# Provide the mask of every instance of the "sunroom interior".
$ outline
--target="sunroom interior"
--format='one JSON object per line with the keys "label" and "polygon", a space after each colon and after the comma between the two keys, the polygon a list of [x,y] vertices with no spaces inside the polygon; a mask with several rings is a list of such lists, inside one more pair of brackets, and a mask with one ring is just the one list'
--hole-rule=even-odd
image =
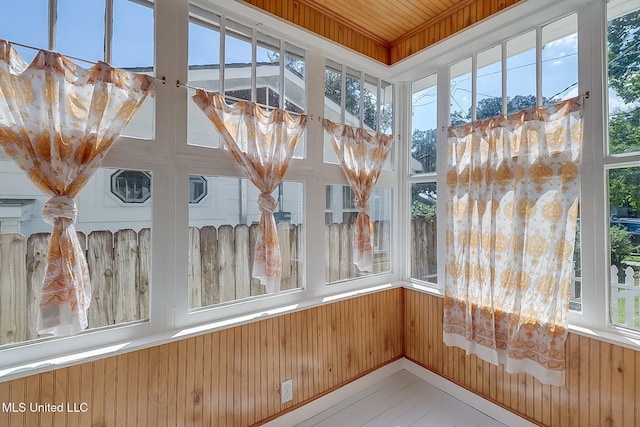
{"label": "sunroom interior", "polygon": [[[40,287],[45,277],[51,226],[40,212],[50,198],[29,180],[7,149],[0,156],[0,426],[54,425],[193,425],[214,426],[289,425],[287,420],[313,415],[318,402],[367,378],[405,368],[431,379],[449,393],[484,402],[529,424],[547,426],[640,426],[640,248],[640,90],[640,4],[633,0],[434,0],[414,2],[307,0],[99,0],[88,5],[81,0],[31,0],[5,5],[0,35],[29,64],[41,49],[58,52],[84,70],[101,61],[154,80],[154,87],[75,200],[77,237],[87,263],[92,292],[85,331],[59,336],[39,334]],[[516,372],[444,341],[448,287],[454,266],[448,257],[450,216],[448,185],[453,130],[571,101],[581,104],[582,131],[578,225],[566,264],[570,276],[564,313],[563,374],[560,384],[549,384],[530,372]],[[307,121],[281,182],[270,189],[281,261],[277,290],[266,287],[253,271],[264,196],[231,154],[214,121],[195,99],[202,94],[220,94],[229,106],[246,101],[264,111],[280,109]],[[326,122],[365,130],[370,135],[391,135],[393,143],[365,208],[371,220],[371,265],[360,269],[354,237],[363,208],[343,166]],[[65,404],[65,410],[30,410],[33,403]],[[291,379],[291,400],[283,400],[282,383]],[[0,101],[9,97],[0,80]]]}

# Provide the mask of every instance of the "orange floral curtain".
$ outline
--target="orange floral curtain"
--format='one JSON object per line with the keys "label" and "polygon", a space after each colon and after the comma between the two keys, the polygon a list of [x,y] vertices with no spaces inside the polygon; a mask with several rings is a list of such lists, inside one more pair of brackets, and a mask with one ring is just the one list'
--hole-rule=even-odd
{"label": "orange floral curtain", "polygon": [[0,145],[41,191],[51,197],[43,209],[43,219],[53,226],[44,281],[41,289],[38,332],[42,334],[67,335],[77,333],[87,327],[87,310],[92,300],[86,259],[75,232],[76,207],[73,198],[78,194],[100,164],[124,127],[153,88],[155,80],[150,76],[139,75],[113,68],[105,63],[99,63],[86,71],[58,53],[40,50],[31,64],[27,64],[7,41],[0,40]]}
{"label": "orange floral curtain", "polygon": [[373,267],[373,242],[374,229],[370,214],[368,201],[393,144],[393,136],[380,133],[370,134],[365,129],[352,127],[348,125],[340,125],[325,119],[323,123],[324,129],[331,137],[332,145],[350,186],[356,196],[356,207],[358,214],[356,221],[354,239],[354,264],[362,271],[371,271]]}
{"label": "orange floral curtain", "polygon": [[252,275],[259,279],[269,293],[278,291],[280,286],[281,272],[281,258],[277,230],[273,214],[277,203],[271,194],[282,181],[294,152],[296,146],[306,126],[307,118],[304,114],[295,118],[279,108],[267,112],[254,103],[240,101],[228,106],[221,95],[199,89],[193,97],[195,102],[213,123],[222,137],[224,146],[228,150],[250,180],[261,192],[257,202],[261,213],[258,229]]}
{"label": "orange floral curtain", "polygon": [[573,271],[573,251],[577,225],[580,188],[579,178],[582,140],[582,99],[574,98],[552,106],[522,111],[509,118],[501,117],[449,128],[447,186],[446,274],[444,312],[444,342],[464,349],[493,364],[504,363],[507,373],[527,372],[547,384],[564,385],[566,325]]}

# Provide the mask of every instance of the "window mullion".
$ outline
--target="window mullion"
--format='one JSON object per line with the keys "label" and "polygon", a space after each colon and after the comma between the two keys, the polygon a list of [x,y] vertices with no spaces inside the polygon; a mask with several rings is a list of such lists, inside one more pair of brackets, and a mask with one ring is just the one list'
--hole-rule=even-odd
{"label": "window mullion", "polygon": [[49,14],[48,19],[49,23],[48,44],[48,50],[55,50],[56,46],[56,37],[57,15],[57,0],[49,0]]}
{"label": "window mullion", "polygon": [[220,34],[219,38],[220,42],[219,51],[219,80],[220,94],[225,95],[225,64],[226,60],[225,57],[225,53],[226,25],[226,17],[221,15],[220,20]]}
{"label": "window mullion", "polygon": [[105,0],[105,23],[104,46],[104,61],[110,64],[112,61],[112,54],[113,32],[113,15],[114,11],[113,4],[113,0]]}
{"label": "window mullion", "polygon": [[471,122],[475,121],[477,117],[477,54],[474,53],[472,56],[472,69],[471,76],[472,80],[471,91]]}
{"label": "window mullion", "polygon": [[544,104],[542,99],[543,95],[542,86],[542,27],[538,26],[536,29],[536,98],[537,106],[541,106]]}
{"label": "window mullion", "polygon": [[[251,46],[252,52],[251,75],[251,102],[257,102],[257,33],[255,28],[252,28],[252,33]],[[265,105],[269,105],[268,99],[269,98],[265,98]],[[268,94],[264,95],[267,97]]]}

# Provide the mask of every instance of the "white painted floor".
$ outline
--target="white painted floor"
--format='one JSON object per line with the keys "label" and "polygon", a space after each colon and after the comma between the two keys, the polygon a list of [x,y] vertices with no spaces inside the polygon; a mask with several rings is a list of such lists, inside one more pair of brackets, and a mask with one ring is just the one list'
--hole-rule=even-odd
{"label": "white painted floor", "polygon": [[347,398],[297,425],[299,427],[382,427],[386,426],[399,427],[472,427],[505,427],[505,425],[439,389],[404,369],[387,377],[359,392]]}

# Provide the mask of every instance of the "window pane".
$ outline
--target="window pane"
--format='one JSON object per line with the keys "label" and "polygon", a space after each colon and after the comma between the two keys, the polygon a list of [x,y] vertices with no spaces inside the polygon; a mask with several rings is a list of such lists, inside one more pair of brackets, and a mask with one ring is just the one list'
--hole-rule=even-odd
{"label": "window pane", "polygon": [[[260,217],[258,206],[259,190],[247,179],[223,177],[204,177],[207,182],[207,195],[198,204],[189,204],[189,264],[188,268],[189,296],[189,307],[193,309],[265,294],[265,288],[251,275],[257,227]],[[303,287],[303,250],[304,184],[297,182],[283,182],[271,195],[278,201],[275,212],[282,259],[282,290]]]}
{"label": "window pane", "polygon": [[554,22],[542,28],[542,93],[544,105],[551,104],[574,97],[578,95],[578,65],[577,42],[577,17],[575,14]]}
{"label": "window pane", "polygon": [[281,92],[280,83],[280,41],[259,33],[258,36],[258,44],[256,48],[256,66],[257,64],[256,75],[257,97],[256,102],[263,105],[267,105],[274,108],[280,108],[280,96]]}
{"label": "window pane", "polygon": [[[191,21],[189,25],[188,76],[190,86],[216,92],[220,91],[220,34],[217,28]],[[190,98],[196,93],[191,89],[187,91],[188,100],[187,104],[188,108],[187,118],[188,132],[188,144],[217,148],[221,145],[219,134],[211,122],[198,106]]]}
{"label": "window pane", "polygon": [[502,73],[501,46],[497,46],[477,54],[477,61],[476,116],[477,121],[500,115],[502,114]]}
{"label": "window pane", "polygon": [[640,258],[637,253],[640,242],[640,167],[631,167],[609,170],[609,178],[610,229],[609,234],[611,270],[611,319],[614,324],[640,330],[640,318],[639,311],[640,289],[638,281],[638,273],[640,269]]}
{"label": "window pane", "polygon": [[326,201],[325,220],[333,220],[325,226],[325,279],[327,283],[336,282],[365,276],[378,273],[391,271],[391,222],[392,200],[392,189],[375,187],[369,200],[371,210],[371,218],[374,223],[374,236],[373,240],[374,252],[374,258],[373,271],[359,271],[353,262],[353,235],[358,212],[355,208],[355,197],[349,186],[337,185],[330,185],[326,193],[328,200]]}
{"label": "window pane", "polygon": [[252,32],[250,28],[228,21],[227,22],[227,32],[225,38],[225,68],[224,83],[225,95],[235,98],[251,101],[252,50],[252,46],[251,42]]}
{"label": "window pane", "polygon": [[458,124],[471,122],[472,88],[472,79],[471,75],[472,69],[472,60],[469,58],[451,66],[451,79],[450,88],[451,92],[450,99],[450,116],[451,124]]}
{"label": "window pane", "polygon": [[58,0],[58,4],[56,28],[56,44],[55,49],[61,53],[94,62],[104,60],[105,32],[105,0],[97,0],[89,2],[84,0]]}
{"label": "window pane", "polygon": [[380,97],[380,109],[381,107],[380,117],[379,131],[386,134],[391,134],[393,131],[393,84],[381,80]]}
{"label": "window pane", "polygon": [[507,95],[508,99],[507,112],[508,114],[517,112],[537,105],[536,98],[536,35],[535,31],[531,31],[513,39],[507,42]]}
{"label": "window pane", "polygon": [[369,75],[365,75],[364,89],[363,93],[364,99],[364,111],[363,120],[366,129],[377,131],[379,130],[378,115],[378,83],[377,79]]}
{"label": "window pane", "polygon": [[581,264],[581,225],[580,218],[578,218],[578,222],[574,247],[574,255],[573,260],[574,268],[572,286],[570,290],[570,310],[578,311],[582,311],[582,287]]}
{"label": "window pane", "polygon": [[620,154],[640,152],[640,52],[638,48],[640,41],[640,4],[622,0],[608,3],[608,59],[609,131],[609,153],[614,154]]}
{"label": "window pane", "polygon": [[[127,0],[115,0],[113,6],[113,31],[112,54],[111,62],[114,66],[149,75],[154,75],[154,23],[153,8],[145,5]],[[154,136],[155,97],[148,96],[145,100],[140,109],[123,131],[122,135],[141,138],[150,139]]]}
{"label": "window pane", "polygon": [[410,166],[411,174],[431,173],[436,171],[436,150],[437,128],[437,76],[433,75],[412,83],[412,138]]}
{"label": "window pane", "polygon": [[[285,43],[286,51],[284,69],[285,100],[284,109],[293,113],[301,114],[306,111],[306,67],[303,50],[289,44]],[[305,132],[302,138],[299,142],[294,152],[294,158],[305,158],[307,133]]]}
{"label": "window pane", "polygon": [[437,212],[437,198],[436,183],[419,183],[411,185],[411,278],[432,283],[437,283],[437,220],[436,216]]}
{"label": "window pane", "polygon": [[[345,119],[345,123],[356,127],[360,127],[360,113],[361,91],[361,86],[360,77],[353,74],[348,73],[346,78],[345,101],[346,101],[345,106],[346,112]],[[368,124],[364,125],[368,127]]]}
{"label": "window pane", "polygon": [[[151,199],[142,204],[125,204],[110,191],[110,177],[117,173],[138,172],[150,177],[150,171],[128,171],[105,168],[99,168],[76,199],[78,214],[76,228],[80,242],[86,252],[92,288],[92,301],[88,313],[89,329],[148,319],[151,263]],[[36,327],[38,302],[37,297],[44,276],[45,260],[51,228],[41,217],[42,208],[48,197],[43,195],[12,161],[0,159],[0,289],[3,296],[0,300],[0,310],[3,314],[0,337],[0,345],[16,343],[37,339]],[[13,328],[16,332],[11,335],[6,328]],[[7,292],[11,292],[13,296],[7,299]]]}
{"label": "window pane", "polygon": [[295,113],[303,113],[306,109],[306,91],[305,84],[306,66],[304,58],[304,51],[286,43],[285,70],[285,77],[284,81],[285,87],[285,103],[284,108],[288,111]]}
{"label": "window pane", "polygon": [[[43,49],[48,49],[48,0],[22,0],[20,1],[6,1],[2,3],[2,25],[0,25],[0,38],[13,42],[21,43]],[[13,46],[27,62],[31,62],[36,55],[37,51],[33,49],[25,48],[18,46]],[[24,22],[29,22],[29,25],[25,25]]]}
{"label": "window pane", "polygon": [[[336,68],[328,67],[325,70],[325,86],[324,109],[324,118],[336,123],[342,123],[342,72]],[[326,132],[324,132],[324,161],[328,163],[339,163],[331,145],[330,138]]]}

